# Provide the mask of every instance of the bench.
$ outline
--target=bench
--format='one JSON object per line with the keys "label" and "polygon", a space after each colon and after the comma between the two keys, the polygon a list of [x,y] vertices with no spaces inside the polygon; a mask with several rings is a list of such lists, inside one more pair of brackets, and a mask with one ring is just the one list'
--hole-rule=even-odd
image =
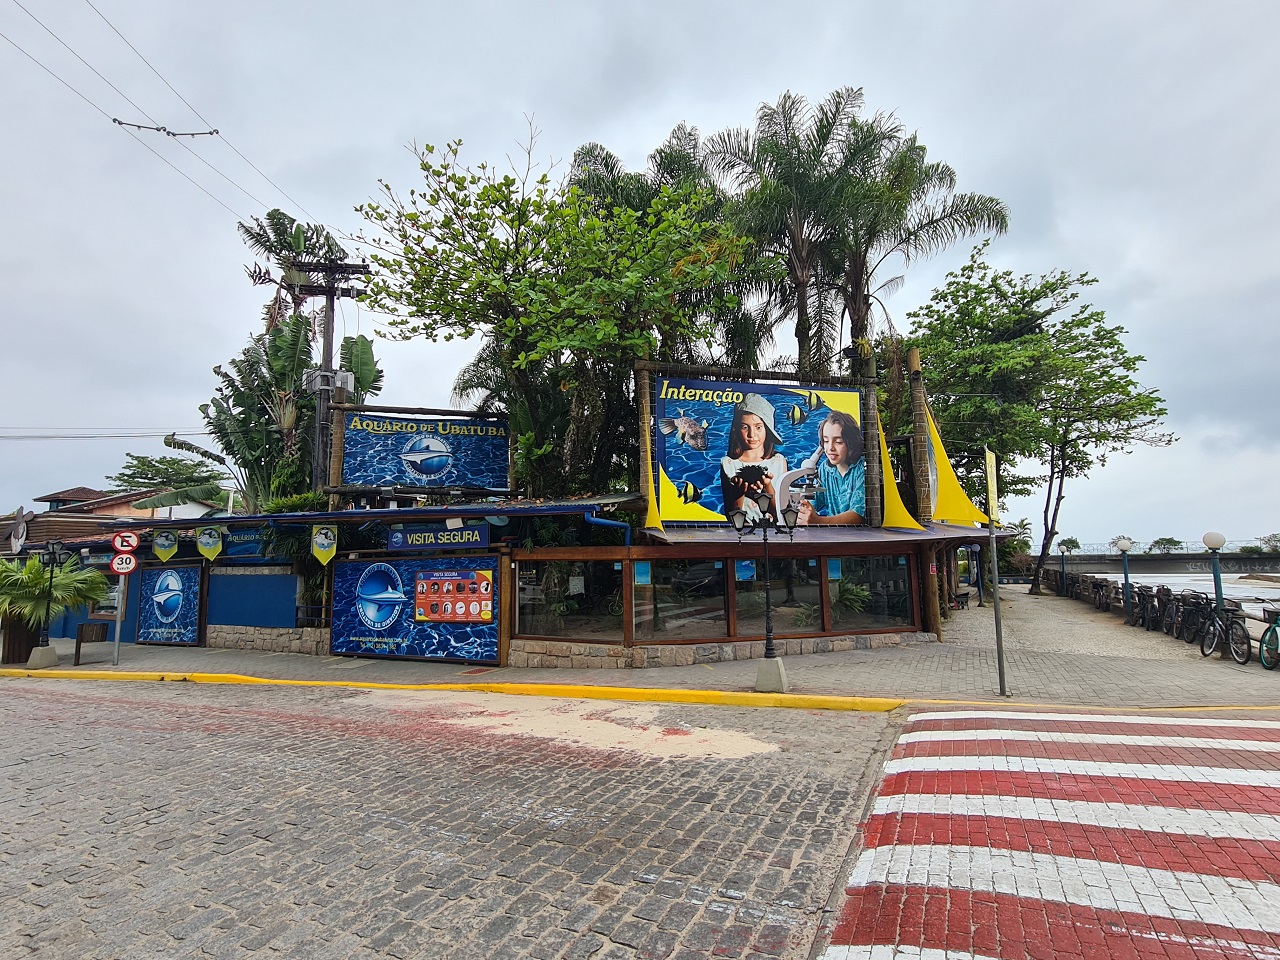
{"label": "bench", "polygon": [[89,622],[80,624],[77,628],[73,665],[76,666],[80,665],[81,647],[83,643],[107,642],[108,638],[108,624],[104,622]]}

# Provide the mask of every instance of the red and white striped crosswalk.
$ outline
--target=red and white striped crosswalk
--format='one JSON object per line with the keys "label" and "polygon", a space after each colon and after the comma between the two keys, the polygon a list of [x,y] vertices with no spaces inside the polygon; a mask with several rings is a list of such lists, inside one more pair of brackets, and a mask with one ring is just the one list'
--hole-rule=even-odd
{"label": "red and white striped crosswalk", "polygon": [[1280,960],[1280,721],[992,711],[918,713],[907,723],[886,768],[823,960],[1037,960],[1059,957],[1210,960],[1244,958]]}

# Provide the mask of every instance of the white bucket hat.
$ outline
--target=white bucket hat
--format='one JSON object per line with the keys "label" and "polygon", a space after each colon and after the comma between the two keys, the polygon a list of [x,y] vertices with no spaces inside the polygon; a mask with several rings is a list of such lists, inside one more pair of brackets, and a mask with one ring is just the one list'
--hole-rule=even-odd
{"label": "white bucket hat", "polygon": [[775,411],[773,407],[763,396],[753,393],[748,393],[735,406],[735,415],[739,412],[754,414],[762,420],[766,428],[768,435],[776,448],[782,446],[783,442],[776,432],[775,425]]}

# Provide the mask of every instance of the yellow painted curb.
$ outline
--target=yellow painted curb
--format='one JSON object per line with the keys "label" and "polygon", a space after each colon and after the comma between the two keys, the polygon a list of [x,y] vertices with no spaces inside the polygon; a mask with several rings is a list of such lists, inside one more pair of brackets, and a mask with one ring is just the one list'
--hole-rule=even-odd
{"label": "yellow painted curb", "polygon": [[181,681],[198,683],[335,687],[369,689],[476,692],[512,695],[647,702],[691,703],[716,705],[869,712],[889,712],[903,705],[905,700],[884,698],[739,692],[698,689],[641,688],[588,685],[504,683],[457,683],[405,684],[347,681],[273,679],[232,674],[66,670],[0,669],[0,677],[43,679],[114,680],[127,681]]}

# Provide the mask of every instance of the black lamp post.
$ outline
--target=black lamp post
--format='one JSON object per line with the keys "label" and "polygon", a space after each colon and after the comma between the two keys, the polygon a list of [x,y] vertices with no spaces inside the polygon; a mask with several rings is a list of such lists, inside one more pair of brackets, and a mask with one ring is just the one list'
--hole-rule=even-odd
{"label": "black lamp post", "polygon": [[752,498],[761,513],[758,518],[748,518],[746,511],[740,507],[729,512],[728,519],[741,538],[744,533],[760,531],[763,535],[765,612],[765,647],[764,656],[766,660],[777,660],[777,654],[774,639],[771,609],[771,598],[769,560],[769,532],[771,528],[778,532],[793,535],[800,511],[791,503],[790,495],[786,496],[786,505],[780,510],[781,518],[775,518],[772,513],[773,499],[767,492],[761,492]]}
{"label": "black lamp post", "polygon": [[44,549],[36,553],[41,564],[48,567],[50,571],[46,597],[46,607],[43,630],[38,645],[39,647],[49,647],[50,614],[54,576],[57,568],[65,564],[70,560],[72,555],[70,551],[65,549],[61,541],[55,540],[46,543]]}

